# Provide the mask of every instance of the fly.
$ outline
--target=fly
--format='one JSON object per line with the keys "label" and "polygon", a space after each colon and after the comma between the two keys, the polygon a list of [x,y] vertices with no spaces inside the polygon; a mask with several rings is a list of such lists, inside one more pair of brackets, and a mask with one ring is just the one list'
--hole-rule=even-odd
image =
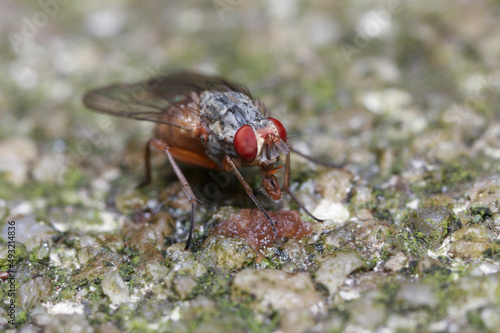
{"label": "fly", "polygon": [[154,137],[148,141],[145,150],[145,184],[151,182],[151,147],[155,147],[165,153],[191,204],[190,227],[185,250],[189,250],[192,238],[197,200],[177,161],[200,166],[207,169],[222,170],[235,174],[249,196],[271,225],[276,235],[276,224],[254,195],[252,189],[239,171],[238,167],[254,167],[260,171],[264,188],[269,197],[276,201],[281,199],[281,189],[275,174],[282,166],[280,162],[280,155],[285,155],[284,189],[298,205],[302,209],[316,221],[322,221],[311,214],[290,190],[290,152],[293,151],[316,162],[321,163],[294,150],[287,142],[287,132],[280,121],[268,116],[268,112],[263,103],[253,97],[245,87],[220,78],[184,72],[154,77],[148,80],[132,84],[117,84],[93,90],[86,94],[83,101],[87,107],[112,115],[157,123]]}

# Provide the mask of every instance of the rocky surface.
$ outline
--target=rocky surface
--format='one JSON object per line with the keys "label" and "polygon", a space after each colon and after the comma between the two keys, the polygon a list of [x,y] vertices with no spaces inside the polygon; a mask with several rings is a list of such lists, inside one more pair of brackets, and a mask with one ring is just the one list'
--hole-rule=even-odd
{"label": "rocky surface", "polygon": [[[500,323],[500,21],[497,1],[377,1],[368,3],[277,1],[149,2],[74,2],[50,0],[37,2],[3,1],[0,5],[0,25],[7,42],[0,45],[0,231],[0,299],[0,331],[13,332],[353,332],[497,332]],[[305,206],[325,222],[314,223],[305,215],[281,218],[292,227],[275,239],[268,226],[252,222],[253,204],[235,178],[182,167],[199,198],[192,251],[183,251],[189,226],[190,204],[162,154],[153,153],[154,183],[137,189],[143,178],[143,148],[153,129],[153,124],[111,117],[87,111],[80,100],[87,90],[114,82],[134,82],[179,68],[218,74],[246,85],[287,128],[290,143],[298,150],[340,167],[328,168],[292,154],[292,189]],[[260,192],[260,175],[249,170],[243,173],[268,211],[297,210],[297,206],[287,195],[276,205]]]}

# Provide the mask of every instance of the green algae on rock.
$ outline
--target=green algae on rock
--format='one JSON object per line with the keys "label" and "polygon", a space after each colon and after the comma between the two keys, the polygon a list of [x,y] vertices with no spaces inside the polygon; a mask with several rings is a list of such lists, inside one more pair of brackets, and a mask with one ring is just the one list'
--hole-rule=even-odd
{"label": "green algae on rock", "polygon": [[495,235],[486,227],[482,225],[474,225],[462,228],[453,233],[450,240],[451,244],[449,255],[454,258],[471,259],[477,259],[485,255],[488,251],[492,252],[500,250],[500,244],[493,243],[496,239]]}
{"label": "green algae on rock", "polygon": [[406,222],[408,226],[413,232],[421,234],[430,248],[434,248],[439,246],[443,240],[451,231],[456,230],[457,226],[453,212],[448,208],[441,206],[439,207],[429,207],[418,209],[410,213]]}
{"label": "green algae on rock", "polygon": [[[496,1],[416,1],[355,3],[323,0],[254,2],[216,1],[217,7],[194,2],[80,2],[47,0],[40,2],[0,1],[0,20],[8,42],[0,45],[0,120],[0,210],[2,234],[0,264],[8,268],[8,231],[5,221],[16,220],[16,326],[10,326],[6,304],[0,308],[0,331],[29,332],[338,332],[497,332],[500,318],[500,135],[499,45],[500,25]],[[291,155],[291,187],[307,208],[329,220],[312,224],[312,233],[300,239],[279,239],[258,251],[241,237],[209,234],[217,224],[253,204],[236,181],[220,188],[198,205],[192,253],[183,251],[190,204],[161,153],[153,156],[155,182],[146,188],[134,189],[143,177],[144,145],[152,132],[151,124],[102,118],[83,109],[80,96],[92,85],[145,79],[176,68],[211,73],[248,84],[267,106],[271,116],[284,122],[293,148],[342,167],[332,170]],[[212,188],[210,176],[180,166],[199,193]],[[275,205],[257,190],[253,193],[268,211],[297,208],[287,194]],[[243,174],[255,190],[259,185],[259,176],[250,172]],[[6,301],[10,283],[0,283],[0,297]],[[30,23],[37,27],[29,38],[21,38]],[[44,11],[49,3],[57,4],[55,16]],[[36,26],[46,14],[47,24]],[[110,281],[103,280],[111,270]]]}

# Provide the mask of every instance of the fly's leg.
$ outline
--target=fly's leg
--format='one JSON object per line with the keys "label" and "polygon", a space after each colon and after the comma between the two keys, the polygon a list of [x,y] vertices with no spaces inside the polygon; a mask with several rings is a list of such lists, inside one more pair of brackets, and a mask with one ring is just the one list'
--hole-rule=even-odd
{"label": "fly's leg", "polygon": [[290,145],[288,146],[290,150],[291,151],[301,156],[314,163],[328,167],[335,168],[340,168],[344,166],[345,164],[346,163],[340,164],[333,164],[319,160],[317,159],[302,153],[296,150],[292,147]]}
{"label": "fly's leg", "polygon": [[188,251],[191,245],[192,238],[194,226],[194,222],[196,207],[196,202],[199,201],[195,196],[190,186],[181,170],[178,166],[170,151],[170,148],[168,144],[156,138],[153,138],[148,141],[148,148],[151,144],[160,150],[164,151],[172,167],[174,172],[178,178],[181,184],[182,188],[186,194],[191,204],[191,212],[190,227],[187,241],[184,250]]}
{"label": "fly's leg", "polygon": [[293,193],[290,188],[290,154],[289,152],[286,156],[285,168],[284,177],[284,188],[285,190],[299,206],[304,212],[316,221],[319,222],[325,221],[316,217],[311,213],[305,207]]}
{"label": "fly's leg", "polygon": [[253,190],[252,189],[238,170],[235,165],[230,156],[226,155],[223,162],[224,168],[226,171],[230,172],[232,171],[236,175],[240,182],[243,186],[247,194],[252,200],[270,223],[271,224],[274,235],[277,236],[276,223],[272,220],[270,216],[253,194]]}
{"label": "fly's leg", "polygon": [[145,167],[145,177],[144,181],[139,184],[138,187],[143,187],[151,183],[152,178],[151,175],[151,151],[150,147],[153,141],[154,140],[158,140],[155,138],[151,138],[147,143],[145,149],[144,161]]}

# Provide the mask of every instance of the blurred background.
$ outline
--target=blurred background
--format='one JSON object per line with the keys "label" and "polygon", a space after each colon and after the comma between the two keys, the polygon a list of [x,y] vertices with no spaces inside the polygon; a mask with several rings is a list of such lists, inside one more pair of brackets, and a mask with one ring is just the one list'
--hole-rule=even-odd
{"label": "blurred background", "polygon": [[[88,111],[81,103],[82,95],[90,89],[115,82],[133,82],[166,72],[182,69],[220,75],[248,86],[285,125],[296,144],[306,151],[336,163],[352,162],[368,176],[380,173],[380,167],[390,173],[399,158],[408,159],[407,148],[414,144],[419,152],[435,149],[447,150],[452,160],[461,152],[461,144],[475,140],[498,109],[498,95],[500,51],[498,4],[494,1],[377,1],[369,2],[294,1],[278,2],[228,0],[167,2],[101,1],[74,2],[62,0],[35,1],[2,1],[0,25],[4,38],[1,48],[0,134],[2,158],[0,170],[11,173],[1,180],[20,185],[29,179],[49,182],[64,179],[68,172],[79,173],[94,163],[129,163],[131,167],[140,161],[133,153],[142,154],[142,147],[153,125],[126,120],[111,119]],[[452,133],[429,130],[444,126],[450,128],[467,127],[457,140]],[[451,139],[451,147],[438,147]],[[425,140],[413,140],[422,133]]]}

